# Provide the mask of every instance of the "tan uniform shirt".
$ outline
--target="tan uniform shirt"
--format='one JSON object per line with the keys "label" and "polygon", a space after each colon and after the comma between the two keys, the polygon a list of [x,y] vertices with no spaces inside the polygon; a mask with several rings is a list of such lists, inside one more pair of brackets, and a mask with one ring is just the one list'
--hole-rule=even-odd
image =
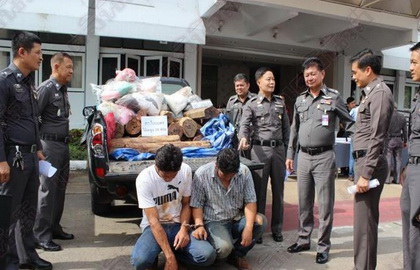
{"label": "tan uniform shirt", "polygon": [[274,95],[270,101],[259,93],[256,97],[254,97],[244,106],[238,139],[245,138],[249,138],[251,129],[250,124],[252,124],[253,133],[252,135],[252,139],[259,140],[275,140],[282,141],[286,146],[288,142],[290,130],[290,124],[283,99],[279,95]]}
{"label": "tan uniform shirt", "polygon": [[356,123],[356,131],[353,140],[353,146],[354,150],[367,150],[365,163],[361,172],[361,176],[367,179],[370,179],[375,169],[378,162],[379,156],[383,151],[387,136],[394,105],[393,98],[391,91],[381,78],[377,78],[369,83],[364,90],[366,96],[362,101],[359,107]]}

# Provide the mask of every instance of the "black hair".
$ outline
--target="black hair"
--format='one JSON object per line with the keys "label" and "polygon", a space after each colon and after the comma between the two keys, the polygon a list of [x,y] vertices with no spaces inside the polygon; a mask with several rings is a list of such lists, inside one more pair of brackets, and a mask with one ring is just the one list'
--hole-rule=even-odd
{"label": "black hair", "polygon": [[266,67],[260,67],[260,69],[259,67],[255,73],[255,80],[257,81],[267,72],[272,72],[273,74],[273,72],[270,68]]}
{"label": "black hair", "polygon": [[351,65],[352,63],[357,62],[357,66],[359,69],[363,69],[363,70],[369,66],[370,66],[373,72],[377,75],[379,75],[382,67],[382,58],[380,55],[376,54],[370,49],[367,48],[354,55],[350,60]]}
{"label": "black hair", "polygon": [[63,52],[60,52],[56,53],[52,56],[51,61],[51,65],[52,67],[55,63],[59,63],[59,64],[63,62],[64,60],[64,58],[69,58],[67,59],[73,60],[71,56],[67,53]]}
{"label": "black hair", "polygon": [[30,52],[30,50],[34,47],[34,43],[42,44],[41,40],[37,35],[30,32],[22,31],[21,31],[16,34],[15,35],[12,40],[12,50],[13,58],[17,57],[19,48],[23,48],[25,51]]}
{"label": "black hair", "polygon": [[217,156],[216,162],[218,169],[219,169],[224,173],[236,173],[239,171],[240,163],[239,152],[234,148],[225,148],[220,151]]}
{"label": "black hair", "polygon": [[416,50],[420,50],[420,42],[417,43],[412,47],[409,49],[411,52]]}
{"label": "black hair", "polygon": [[355,98],[353,97],[348,97],[346,101],[348,105],[349,104],[354,101],[355,101]]}
{"label": "black hair", "polygon": [[311,57],[309,58],[308,58],[303,62],[302,67],[303,71],[304,71],[309,68],[315,66],[319,71],[323,71],[325,69],[324,66],[324,65],[320,59],[316,57]]}
{"label": "black hair", "polygon": [[166,144],[157,150],[155,158],[155,164],[158,168],[160,170],[166,172],[172,172],[179,171],[181,167],[183,161],[183,157],[182,152],[180,148],[175,146],[172,144]]}
{"label": "black hair", "polygon": [[234,80],[233,78],[234,83],[238,81],[243,80],[246,82],[244,83],[249,83],[249,80],[247,76],[243,73],[237,73],[239,74],[235,75]]}

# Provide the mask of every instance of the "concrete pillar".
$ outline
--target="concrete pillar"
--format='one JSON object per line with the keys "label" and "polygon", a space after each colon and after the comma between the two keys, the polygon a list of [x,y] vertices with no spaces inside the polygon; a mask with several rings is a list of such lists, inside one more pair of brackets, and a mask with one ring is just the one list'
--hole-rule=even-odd
{"label": "concrete pillar", "polygon": [[100,40],[98,36],[95,35],[95,0],[89,0],[88,23],[88,32],[86,38],[86,49],[85,72],[85,106],[96,105],[96,98],[91,90],[90,83],[98,84],[99,55]]}
{"label": "concrete pillar", "polygon": [[198,64],[199,60],[198,57],[198,45],[194,44],[185,44],[184,61],[184,77],[189,83],[194,93],[199,93],[198,85]]}
{"label": "concrete pillar", "polygon": [[334,78],[334,88],[338,90],[340,93],[344,101],[351,95],[351,67],[349,63],[349,61],[350,57],[341,54],[337,56],[336,65],[336,70]]}
{"label": "concrete pillar", "polygon": [[403,109],[404,107],[405,83],[406,85],[406,71],[402,70],[397,70],[396,75],[396,83],[395,81],[393,96],[394,94],[394,99],[397,103],[398,107],[398,109]]}

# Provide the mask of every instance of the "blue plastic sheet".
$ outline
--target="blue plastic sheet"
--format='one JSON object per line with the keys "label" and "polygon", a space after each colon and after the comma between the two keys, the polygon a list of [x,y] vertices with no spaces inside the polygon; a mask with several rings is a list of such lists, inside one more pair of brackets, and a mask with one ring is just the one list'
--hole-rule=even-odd
{"label": "blue plastic sheet", "polygon": [[137,161],[144,160],[153,159],[155,156],[155,154],[149,153],[142,153],[137,150],[130,148],[116,148],[110,155],[111,158],[115,160]]}
{"label": "blue plastic sheet", "polygon": [[230,122],[227,116],[221,113],[218,117],[213,118],[206,123],[200,130],[203,135],[204,136],[202,140],[206,140],[210,141],[212,148],[187,147],[182,149],[183,155],[186,157],[207,157],[216,156],[218,152],[222,149],[232,147],[232,139],[234,135],[234,126]]}

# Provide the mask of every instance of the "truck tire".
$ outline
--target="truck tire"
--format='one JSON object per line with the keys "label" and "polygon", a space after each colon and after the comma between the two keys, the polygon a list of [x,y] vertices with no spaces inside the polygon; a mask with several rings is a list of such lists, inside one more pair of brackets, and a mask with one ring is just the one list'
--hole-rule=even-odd
{"label": "truck tire", "polygon": [[106,189],[97,187],[94,183],[90,183],[91,195],[91,207],[92,213],[96,215],[101,216],[105,215],[110,212],[112,205],[113,201],[108,192]]}

